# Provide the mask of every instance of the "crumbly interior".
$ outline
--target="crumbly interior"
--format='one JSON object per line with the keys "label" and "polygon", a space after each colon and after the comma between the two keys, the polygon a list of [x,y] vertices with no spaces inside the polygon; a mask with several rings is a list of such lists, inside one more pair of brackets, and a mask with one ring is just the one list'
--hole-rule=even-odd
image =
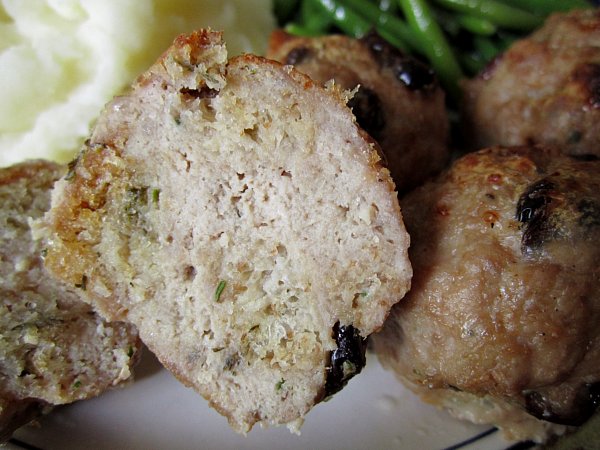
{"label": "crumbly interior", "polygon": [[33,402],[45,404],[62,404],[95,396],[107,389],[130,378],[131,368],[138,345],[137,335],[131,326],[120,323],[105,323],[81,298],[77,288],[54,280],[44,269],[42,261],[43,243],[32,240],[29,220],[41,217],[50,206],[50,190],[55,180],[64,174],[64,167],[50,163],[34,160],[0,171],[0,294],[2,301],[0,308],[0,425],[16,426],[12,417]]}
{"label": "crumbly interior", "polygon": [[[406,252],[408,241],[392,183],[373,146],[356,126],[340,92],[327,92],[298,73],[258,57],[242,56],[224,65],[226,55],[221,47],[204,43],[201,50],[190,41],[179,40],[158,64],[139,79],[134,91],[112,103],[98,123],[89,145],[75,168],[73,179],[63,181],[54,200],[54,211],[45,219],[58,238],[48,257],[56,273],[64,256],[71,259],[71,278],[85,277],[98,308],[111,317],[125,318],[138,326],[143,340],[178,377],[208,398],[213,406],[227,416],[235,430],[246,432],[256,421],[266,425],[288,423],[300,418],[323,397],[330,352],[337,348],[331,332],[335,322],[356,327],[364,338],[381,326],[390,308],[408,289],[411,271]],[[94,207],[66,216],[66,205],[80,205],[83,198]],[[91,253],[99,256],[99,262],[83,267],[81,260],[92,261]]]}

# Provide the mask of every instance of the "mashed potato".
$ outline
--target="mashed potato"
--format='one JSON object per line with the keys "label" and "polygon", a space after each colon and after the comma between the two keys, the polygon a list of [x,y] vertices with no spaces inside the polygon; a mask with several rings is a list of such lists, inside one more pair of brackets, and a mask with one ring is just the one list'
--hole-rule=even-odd
{"label": "mashed potato", "polygon": [[224,30],[230,54],[245,52],[263,53],[268,35],[275,25],[269,0],[0,0],[0,167],[30,158],[45,158],[65,162],[74,156],[104,104],[117,94],[154,61],[178,34],[202,27]]}

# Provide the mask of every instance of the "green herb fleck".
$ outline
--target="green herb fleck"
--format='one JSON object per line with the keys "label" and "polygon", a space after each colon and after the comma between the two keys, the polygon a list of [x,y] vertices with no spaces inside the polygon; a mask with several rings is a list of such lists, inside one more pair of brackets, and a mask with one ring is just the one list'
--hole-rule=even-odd
{"label": "green herb fleck", "polygon": [[284,383],[285,383],[285,379],[284,378],[280,378],[282,379],[278,381],[275,386],[275,390],[278,392],[281,391],[282,388]]}
{"label": "green herb fleck", "polygon": [[217,289],[216,287],[214,298],[215,296],[215,301],[218,302],[220,301],[221,294],[222,294],[224,290],[226,285],[226,281],[222,280],[218,283]]}
{"label": "green herb fleck", "polygon": [[152,190],[152,201],[154,204],[158,204],[160,195],[160,189],[156,189],[158,188]]}
{"label": "green herb fleck", "polygon": [[132,346],[129,346],[127,353],[127,355],[130,359],[133,356],[134,352],[134,350]]}
{"label": "green herb fleck", "polygon": [[41,257],[44,258],[46,257],[48,253],[48,249],[46,248],[42,248],[40,252]]}
{"label": "green herb fleck", "polygon": [[82,384],[80,380],[78,380],[74,382],[72,386],[74,390],[75,389],[79,389],[80,388]]}
{"label": "green herb fleck", "polygon": [[362,297],[366,297],[368,294],[368,292],[361,292],[360,295]]}

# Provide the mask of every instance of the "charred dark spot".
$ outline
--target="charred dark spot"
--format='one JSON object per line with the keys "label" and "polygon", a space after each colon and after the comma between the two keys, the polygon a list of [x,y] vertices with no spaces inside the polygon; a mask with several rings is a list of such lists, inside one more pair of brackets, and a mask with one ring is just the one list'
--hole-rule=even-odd
{"label": "charred dark spot", "polygon": [[385,125],[385,121],[380,99],[375,92],[370,89],[361,86],[352,99],[348,102],[348,106],[351,107],[359,125],[377,141],[381,136],[381,132]]}
{"label": "charred dark spot", "polygon": [[415,59],[410,59],[406,58],[405,60],[399,62],[394,68],[395,73],[397,78],[401,81],[411,90],[424,90],[429,88],[435,84],[435,75],[432,69]]}
{"label": "charred dark spot", "polygon": [[579,426],[583,424],[593,415],[600,405],[600,382],[584,384],[577,392],[573,400],[565,407],[559,410],[554,406],[552,402],[541,393],[536,391],[532,391],[525,393],[525,407],[528,412],[539,419],[554,423],[572,426]]}
{"label": "charred dark spot", "polygon": [[521,240],[521,249],[523,253],[528,253],[529,250],[539,248],[544,242],[552,236],[554,227],[553,227],[550,219],[549,206],[552,201],[551,193],[555,188],[555,184],[545,178],[530,185],[520,197],[517,203],[516,213],[516,217],[518,221],[524,224],[523,232]]}
{"label": "charred dark spot", "polygon": [[206,86],[204,86],[199,89],[185,88],[181,88],[180,92],[184,98],[191,99],[200,99],[213,98],[217,96],[219,92],[218,90],[210,88]]}
{"label": "charred dark spot", "polygon": [[370,33],[361,39],[361,40],[369,49],[377,62],[382,67],[391,69],[397,79],[405,85],[409,89],[414,91],[419,90],[429,90],[434,89],[437,85],[437,80],[434,71],[429,66],[413,57],[405,55],[382,38],[376,33]]}
{"label": "charred dark spot", "polygon": [[288,53],[285,59],[285,64],[292,65],[300,64],[309,56],[311,52],[309,48],[305,47],[295,47]]}
{"label": "charred dark spot", "polygon": [[365,355],[367,344],[367,340],[361,337],[359,331],[351,325],[341,326],[338,321],[334,326],[332,331],[338,348],[330,354],[330,366],[327,370],[327,377],[325,389],[325,397],[330,396],[341,390],[345,386],[349,379],[360,372],[366,363]]}
{"label": "charred dark spot", "polygon": [[600,108],[600,64],[586,63],[577,67],[573,73],[573,81],[581,86],[587,96],[588,105],[593,108],[596,109]]}
{"label": "charred dark spot", "polygon": [[587,228],[591,228],[595,227],[600,226],[600,204],[592,199],[582,199],[577,205],[577,209],[581,215],[578,220],[579,225]]}

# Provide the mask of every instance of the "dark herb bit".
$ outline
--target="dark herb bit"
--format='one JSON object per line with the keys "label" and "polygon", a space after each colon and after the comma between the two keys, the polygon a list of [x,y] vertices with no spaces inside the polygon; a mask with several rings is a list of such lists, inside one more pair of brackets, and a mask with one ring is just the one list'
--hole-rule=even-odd
{"label": "dark herb bit", "polygon": [[72,386],[74,390],[75,389],[79,389],[82,385],[82,382],[79,380],[78,380],[74,382]]}
{"label": "dark herb bit", "polygon": [[81,282],[75,284],[75,287],[78,288],[82,289],[84,291],[86,290],[87,286],[88,277],[84,274],[83,276],[82,274]]}
{"label": "dark herb bit", "polygon": [[226,281],[222,280],[218,283],[216,290],[215,291],[214,298],[216,302],[219,302],[222,294],[226,286]]}
{"label": "dark herb bit", "polygon": [[130,359],[134,354],[134,348],[131,346],[129,346],[127,353],[127,355]]}
{"label": "dark herb bit", "polygon": [[343,326],[338,321],[334,326],[332,331],[338,348],[332,352],[330,357],[331,363],[328,369],[325,391],[325,397],[331,396],[342,389],[353,376],[361,372],[366,363],[365,351],[366,353],[367,340],[360,336],[359,330],[355,329],[352,325]]}
{"label": "dark herb bit", "polygon": [[577,208],[581,215],[578,222],[580,226],[584,227],[589,228],[600,226],[600,204],[590,199],[583,199],[577,204]]}
{"label": "dark herb bit", "polygon": [[235,354],[228,356],[225,361],[224,368],[225,371],[232,371],[233,373],[233,369],[238,365],[240,361],[240,357],[239,354]]}

